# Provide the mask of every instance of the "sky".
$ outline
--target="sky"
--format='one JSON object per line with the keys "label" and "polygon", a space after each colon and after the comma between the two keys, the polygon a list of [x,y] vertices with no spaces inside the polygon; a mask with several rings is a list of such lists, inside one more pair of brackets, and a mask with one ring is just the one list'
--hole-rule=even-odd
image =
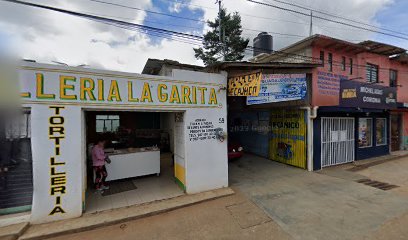
{"label": "sky", "polygon": [[[193,44],[180,41],[171,36],[164,38],[138,31],[133,31],[60,13],[0,1],[0,48],[6,46],[14,50],[20,58],[30,59],[45,63],[61,62],[73,66],[85,64],[90,68],[114,70],[141,73],[148,58],[170,59],[185,63],[202,65],[201,61],[194,58]],[[214,0],[99,0],[129,7],[116,6],[90,0],[25,0],[94,15],[98,15],[149,26],[197,35],[203,35],[208,29],[205,20],[214,20],[218,12],[218,8]],[[223,0],[223,6],[230,12],[237,12],[242,16],[243,36],[252,40],[261,30],[271,33],[274,38],[273,50],[278,50],[309,35],[310,17],[288,12],[242,0]],[[291,3],[300,4],[315,9],[400,32],[408,32],[408,10],[408,1],[403,0],[283,0]],[[408,48],[408,41],[332,23],[323,20],[313,19],[313,32],[355,42],[371,39]],[[307,11],[278,3],[273,0],[258,0],[263,2],[298,10],[307,13]],[[247,58],[251,57],[252,52],[246,51]],[[182,18],[169,17],[165,15],[175,15]],[[291,34],[300,36],[289,36],[281,34]],[[163,14],[155,14],[151,12],[159,12]],[[147,11],[137,10],[132,8],[142,9]]]}

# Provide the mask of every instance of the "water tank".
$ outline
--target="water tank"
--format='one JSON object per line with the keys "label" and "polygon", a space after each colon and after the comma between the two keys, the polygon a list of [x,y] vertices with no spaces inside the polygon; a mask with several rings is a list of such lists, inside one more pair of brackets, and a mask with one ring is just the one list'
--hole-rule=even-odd
{"label": "water tank", "polygon": [[262,32],[258,34],[258,36],[253,39],[253,44],[254,48],[253,55],[254,57],[262,53],[264,53],[271,54],[273,49],[273,37],[269,34],[266,32]]}

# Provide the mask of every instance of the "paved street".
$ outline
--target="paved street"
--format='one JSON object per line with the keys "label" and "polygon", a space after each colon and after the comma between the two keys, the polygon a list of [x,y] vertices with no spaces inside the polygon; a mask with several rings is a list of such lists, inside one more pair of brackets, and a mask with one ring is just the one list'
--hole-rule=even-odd
{"label": "paved street", "polygon": [[[191,206],[167,213],[87,232],[59,237],[58,239],[138,239],[215,239],[406,239],[408,235],[406,225],[408,221],[408,183],[407,179],[408,157],[374,166],[358,172],[353,172],[346,170],[354,166],[347,165],[326,169],[320,172],[312,173],[251,155],[248,155],[241,159],[230,163],[230,182],[237,194],[227,197]],[[379,181],[398,185],[400,187],[384,191],[355,181],[364,177]]]}

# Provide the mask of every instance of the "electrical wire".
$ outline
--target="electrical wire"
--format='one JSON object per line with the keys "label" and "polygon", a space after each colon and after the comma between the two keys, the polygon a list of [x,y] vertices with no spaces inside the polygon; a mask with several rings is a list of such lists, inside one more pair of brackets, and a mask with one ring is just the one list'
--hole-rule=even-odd
{"label": "electrical wire", "polygon": [[143,11],[148,13],[160,15],[169,17],[178,18],[186,20],[199,22],[206,23],[206,21],[202,20],[195,19],[186,17],[179,16],[165,13],[148,10],[143,9],[120,4],[109,2],[98,0],[90,0],[88,1],[96,2],[108,5],[131,9],[139,11]]}
{"label": "electrical wire", "polygon": [[[201,36],[174,31],[137,24],[104,17],[96,16],[54,7],[43,5],[27,2],[16,0],[0,0],[4,2],[7,2],[45,9],[84,18],[87,19],[107,24],[112,25],[130,30],[141,31],[147,34],[155,36],[165,37],[176,37],[179,41],[181,40],[186,43],[200,45],[199,41],[205,39]],[[279,56],[286,57],[290,57],[298,60],[302,60],[306,63],[321,64],[320,58],[298,54],[284,52],[282,51],[273,51],[274,54]],[[259,48],[251,46],[247,46],[247,50],[266,50],[270,51],[270,49]],[[341,62],[333,59],[331,64],[334,66],[342,66]],[[366,69],[366,65],[361,65],[353,64],[353,68],[362,68]],[[390,69],[377,67],[379,71],[385,70],[389,71]],[[404,73],[408,74],[408,72],[404,71],[399,71],[399,73]],[[337,64],[338,61],[341,64]]]}
{"label": "electrical wire", "polygon": [[[299,4],[295,4],[286,2],[279,0],[271,0],[273,1],[288,5],[297,7],[302,9],[311,11],[326,15],[327,16],[335,17],[339,19],[346,20],[355,23],[378,29],[387,31],[402,35],[408,36],[408,34],[396,31],[366,23],[337,15],[319,10],[313,9],[309,7],[305,7]],[[260,16],[248,14],[241,12],[239,12],[240,15],[269,20],[275,21],[279,21],[297,24],[305,25],[309,25],[309,23],[305,23],[302,19],[302,22],[299,22],[287,20]],[[200,5],[177,1],[178,0],[168,0],[166,1],[182,4],[182,5],[193,6],[210,9],[213,10],[217,10],[216,8],[212,8]],[[350,31],[353,29],[343,29],[345,28],[341,29],[344,30]],[[309,17],[311,15],[307,14],[302,14]],[[364,30],[370,31],[373,29],[366,29]],[[337,28],[330,26],[326,26],[332,28]],[[326,19],[321,19],[324,20]],[[249,29],[244,29],[247,30]]]}
{"label": "electrical wire", "polygon": [[270,0],[272,1],[287,5],[296,7],[301,9],[310,11],[322,14],[328,16],[333,17],[351,22],[378,29],[386,31],[391,32],[402,35],[408,36],[408,34],[406,33],[401,32],[385,28],[377,26],[371,24],[356,20],[348,18],[335,14],[326,12],[321,10],[317,10],[310,7],[307,7],[303,5],[287,2],[280,0]]}
{"label": "electrical wire", "polygon": [[[401,39],[406,40],[408,40],[408,38],[393,34],[375,30],[364,27],[358,26],[352,24],[323,17],[314,15],[312,17],[314,18],[323,20],[347,26],[359,29],[376,33]],[[246,0],[246,1],[261,5],[270,7],[278,9],[289,12],[291,12],[305,16],[309,16],[310,18],[310,15],[296,10],[291,9],[278,6],[273,4],[269,4],[264,2],[260,2],[255,0]]]}
{"label": "electrical wire", "polygon": [[[274,21],[286,22],[291,23],[303,25],[306,23],[293,21],[282,19],[272,18],[263,16],[253,15],[241,12],[242,11],[237,11],[241,16],[245,16],[262,19]],[[186,6],[192,6],[209,9],[211,10],[218,11],[218,9],[216,8],[212,8],[200,5],[188,3],[186,2],[180,2],[176,0],[165,0],[167,1],[175,3],[179,3]]]}
{"label": "electrical wire", "polygon": [[[152,11],[146,10],[139,8],[133,7],[126,5],[113,3],[100,0],[88,0],[90,1],[99,3],[104,4],[111,5],[123,8],[131,9],[136,10],[143,11],[154,14],[158,14],[167,16],[175,18],[185,19],[185,18],[180,16],[168,14],[163,13],[159,12]],[[273,32],[269,32],[271,33],[281,35],[292,36],[296,36],[300,37],[300,35],[291,34],[279,33]],[[251,29],[243,27],[242,29],[244,30],[251,31],[262,32],[266,30],[263,30]],[[200,20],[199,19],[187,18],[187,19],[191,21],[202,22],[206,23],[206,21]],[[305,25],[306,24],[302,23],[291,21],[286,21],[286,22],[301,24]],[[268,19],[272,19],[273,18],[261,17],[260,18]],[[279,21],[284,21],[286,20],[273,19]],[[195,6],[199,6],[201,5],[197,5]],[[171,2],[176,2],[174,1],[173,1]],[[304,36],[303,36],[301,37],[306,37]]]}

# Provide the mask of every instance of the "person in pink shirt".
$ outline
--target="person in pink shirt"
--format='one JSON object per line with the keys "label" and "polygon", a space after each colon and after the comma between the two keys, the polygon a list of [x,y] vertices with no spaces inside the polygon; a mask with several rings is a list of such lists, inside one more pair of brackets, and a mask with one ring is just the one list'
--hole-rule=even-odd
{"label": "person in pink shirt", "polygon": [[109,187],[105,181],[108,175],[106,169],[105,165],[105,161],[107,158],[107,156],[104,151],[104,148],[106,141],[101,139],[102,140],[98,140],[97,144],[93,147],[92,151],[92,155],[93,167],[96,175],[95,184],[95,189],[99,191],[109,189]]}

